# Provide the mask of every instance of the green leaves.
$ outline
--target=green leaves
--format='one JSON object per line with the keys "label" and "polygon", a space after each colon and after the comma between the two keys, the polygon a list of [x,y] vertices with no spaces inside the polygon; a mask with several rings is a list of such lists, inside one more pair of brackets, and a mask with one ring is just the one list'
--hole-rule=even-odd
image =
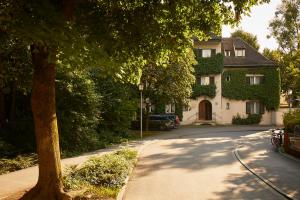
{"label": "green leaves", "polygon": [[257,36],[242,30],[243,29],[239,29],[239,30],[234,31],[236,32],[231,33],[231,37],[239,37],[249,44],[258,51],[260,47],[260,45],[258,43]]}
{"label": "green leaves", "polygon": [[[280,85],[280,79],[279,70],[275,68],[257,68],[255,69],[241,69],[227,70],[223,72],[222,77],[222,96],[230,99],[241,100],[258,100],[265,105],[267,110],[275,110],[279,107]],[[263,84],[257,85],[250,85],[246,83],[246,74],[260,74],[264,75],[265,81]],[[225,80],[227,76],[230,76],[230,81]]]}
{"label": "green leaves", "polygon": [[195,74],[198,75],[205,75],[214,74],[218,74],[222,73],[223,69],[223,55],[220,53],[208,58],[198,58],[198,63],[199,64],[195,65]]}
{"label": "green leaves", "polygon": [[195,84],[193,87],[193,91],[192,98],[196,98],[200,96],[206,96],[212,98],[214,98],[216,95],[216,86],[214,85],[203,85]]}

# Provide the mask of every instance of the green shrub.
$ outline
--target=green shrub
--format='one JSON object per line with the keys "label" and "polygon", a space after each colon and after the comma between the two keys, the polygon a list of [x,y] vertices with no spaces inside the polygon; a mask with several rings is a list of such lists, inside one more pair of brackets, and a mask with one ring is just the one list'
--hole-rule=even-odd
{"label": "green shrub", "polygon": [[100,104],[101,99],[100,94],[96,92],[96,88],[94,82],[86,71],[75,70],[71,72],[59,69],[57,75],[57,81],[56,85],[57,89],[57,112],[60,135],[60,142],[63,152],[84,152],[94,150],[100,147],[99,138],[96,129],[100,121],[100,113],[101,109]]}
{"label": "green shrub", "polygon": [[232,124],[241,125],[242,125],[259,124],[261,120],[261,118],[262,116],[258,114],[249,114],[246,118],[242,118],[238,113],[236,117],[235,115],[232,120]]}
{"label": "green shrub", "polygon": [[38,160],[37,159],[37,155],[35,154],[30,154],[28,155],[20,155],[15,158],[9,159],[4,158],[0,159],[0,174],[4,174],[10,172],[16,171],[22,169],[30,167],[37,164]]}
{"label": "green shrub", "polygon": [[100,157],[93,157],[86,161],[81,168],[77,169],[76,170],[76,166],[73,166],[66,171],[66,176],[64,176],[64,182],[66,189],[71,190],[76,190],[80,189],[86,185],[90,185],[99,187],[103,187],[118,188],[122,187],[125,182],[126,178],[133,167],[136,161],[137,153],[135,150],[127,149],[123,149],[113,153],[104,155]]}
{"label": "green shrub", "polygon": [[300,110],[295,110],[284,114],[283,119],[283,121],[286,132],[292,133],[294,130],[295,125],[300,125]]}

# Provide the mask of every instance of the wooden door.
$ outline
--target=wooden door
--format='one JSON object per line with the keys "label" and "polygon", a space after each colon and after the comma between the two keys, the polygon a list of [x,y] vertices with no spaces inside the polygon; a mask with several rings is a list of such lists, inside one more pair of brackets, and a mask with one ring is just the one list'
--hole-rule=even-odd
{"label": "wooden door", "polygon": [[198,119],[201,120],[212,120],[212,105],[208,100],[204,100],[199,103],[199,108]]}

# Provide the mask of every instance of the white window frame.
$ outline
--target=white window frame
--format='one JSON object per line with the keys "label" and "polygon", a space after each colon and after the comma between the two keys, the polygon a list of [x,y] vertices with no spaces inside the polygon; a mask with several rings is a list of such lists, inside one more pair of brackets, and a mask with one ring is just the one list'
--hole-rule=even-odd
{"label": "white window frame", "polygon": [[201,82],[200,80],[201,84],[202,85],[209,85],[209,76],[201,76]]}
{"label": "white window frame", "polygon": [[202,57],[205,58],[211,57],[212,52],[211,49],[202,49]]}
{"label": "white window frame", "polygon": [[230,108],[230,103],[227,102],[226,105],[226,110],[229,110]]}
{"label": "white window frame", "polygon": [[248,74],[245,76],[250,78],[250,85],[260,85],[261,83],[261,78],[265,76],[264,75],[258,74]]}
{"label": "white window frame", "polygon": [[260,103],[256,101],[252,101],[251,103],[250,101],[250,114],[260,114]]}
{"label": "white window frame", "polygon": [[224,51],[225,57],[227,57],[231,56],[231,51],[230,50],[226,50]]}
{"label": "white window frame", "polygon": [[245,57],[245,49],[236,49],[235,52],[235,56],[238,57]]}

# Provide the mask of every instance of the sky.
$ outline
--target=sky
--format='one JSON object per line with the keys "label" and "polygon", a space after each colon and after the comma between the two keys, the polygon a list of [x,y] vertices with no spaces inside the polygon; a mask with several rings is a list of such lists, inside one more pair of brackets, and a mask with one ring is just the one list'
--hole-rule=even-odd
{"label": "sky", "polygon": [[[275,49],[278,47],[276,40],[273,38],[267,39],[267,35],[270,33],[268,29],[269,22],[274,18],[275,12],[277,7],[281,4],[281,0],[272,0],[268,3],[267,3],[253,7],[251,10],[250,16],[243,16],[241,22],[238,27],[242,27],[242,30],[249,32],[257,36],[260,47],[259,51],[263,51],[264,48]],[[225,37],[230,37],[230,33],[236,31],[237,27],[233,28],[229,26],[223,26],[222,31],[222,36]]]}

